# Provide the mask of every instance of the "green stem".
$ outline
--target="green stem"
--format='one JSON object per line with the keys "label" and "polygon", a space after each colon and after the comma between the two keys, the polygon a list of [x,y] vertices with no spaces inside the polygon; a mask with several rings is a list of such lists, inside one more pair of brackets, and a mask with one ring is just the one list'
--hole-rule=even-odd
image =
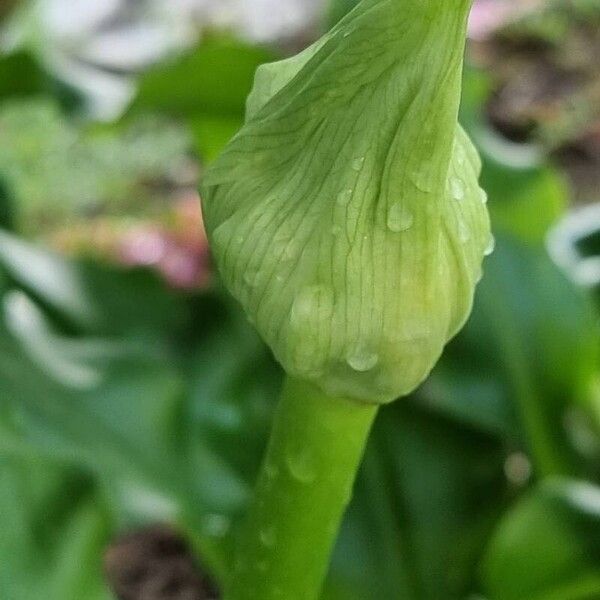
{"label": "green stem", "polygon": [[331,398],[310,384],[288,378],[276,416],[270,442],[258,482],[255,498],[239,540],[232,577],[225,595],[226,600],[316,600],[319,596],[344,511],[351,497],[352,488],[372,423],[377,412],[377,406],[341,398]]}

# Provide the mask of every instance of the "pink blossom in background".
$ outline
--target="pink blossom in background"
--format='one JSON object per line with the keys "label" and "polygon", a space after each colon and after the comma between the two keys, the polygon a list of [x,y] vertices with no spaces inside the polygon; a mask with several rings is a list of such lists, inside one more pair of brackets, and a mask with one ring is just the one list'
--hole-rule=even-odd
{"label": "pink blossom in background", "polygon": [[167,248],[168,242],[163,232],[155,226],[139,226],[125,233],[119,244],[119,258],[122,263],[129,266],[151,266],[156,265],[164,258]]}
{"label": "pink blossom in background", "polygon": [[199,194],[194,190],[189,190],[181,195],[175,204],[174,217],[174,234],[163,258],[158,265],[158,269],[168,283],[174,287],[182,289],[192,289],[205,286],[209,282],[211,275],[208,244],[203,224]]}
{"label": "pink blossom in background", "polygon": [[209,252],[203,224],[198,193],[193,190],[188,190],[175,200],[169,226],[148,223],[135,226],[117,238],[117,259],[121,264],[132,267],[138,266],[155,268],[172,287],[183,289],[196,289],[208,285],[211,275]]}
{"label": "pink blossom in background", "polygon": [[474,40],[481,41],[486,39],[501,27],[517,19],[524,14],[543,5],[541,0],[475,0],[469,24],[469,37]]}

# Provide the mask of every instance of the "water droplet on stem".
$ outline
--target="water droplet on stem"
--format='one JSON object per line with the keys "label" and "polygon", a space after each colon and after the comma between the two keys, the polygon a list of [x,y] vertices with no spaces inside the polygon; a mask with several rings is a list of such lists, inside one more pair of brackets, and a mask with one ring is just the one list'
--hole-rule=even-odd
{"label": "water droplet on stem", "polygon": [[270,526],[261,530],[259,535],[261,543],[266,547],[271,548],[275,545],[277,537],[276,535],[276,531],[274,526]]}
{"label": "water droplet on stem", "polygon": [[314,463],[314,458],[311,451],[304,448],[303,448],[289,452],[286,458],[286,463],[292,477],[299,482],[307,484],[312,483],[316,477],[316,467]]}

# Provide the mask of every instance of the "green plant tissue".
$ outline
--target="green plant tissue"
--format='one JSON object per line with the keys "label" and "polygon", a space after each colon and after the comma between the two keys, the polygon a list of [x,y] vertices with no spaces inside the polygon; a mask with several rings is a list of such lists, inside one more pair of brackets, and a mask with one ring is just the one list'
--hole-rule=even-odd
{"label": "green plant tissue", "polygon": [[381,404],[411,392],[431,371],[446,344],[467,320],[484,258],[493,244],[484,193],[477,184],[481,166],[477,152],[457,121],[469,0],[364,0],[333,29],[311,47],[291,59],[260,67],[248,104],[246,123],[204,177],[202,193],[205,219],[214,255],[226,285],[241,304],[288,374],[316,383],[327,393]]}

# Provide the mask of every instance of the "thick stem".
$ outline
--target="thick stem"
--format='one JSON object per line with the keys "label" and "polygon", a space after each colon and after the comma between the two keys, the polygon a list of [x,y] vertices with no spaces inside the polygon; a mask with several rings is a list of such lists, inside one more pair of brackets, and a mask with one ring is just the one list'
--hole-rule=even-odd
{"label": "thick stem", "polygon": [[376,405],[362,404],[352,400],[329,397],[310,384],[288,378],[276,416],[269,446],[259,479],[255,497],[238,544],[233,572],[225,596],[226,600],[316,600],[319,595],[344,511],[349,501],[356,474],[377,409]]}

